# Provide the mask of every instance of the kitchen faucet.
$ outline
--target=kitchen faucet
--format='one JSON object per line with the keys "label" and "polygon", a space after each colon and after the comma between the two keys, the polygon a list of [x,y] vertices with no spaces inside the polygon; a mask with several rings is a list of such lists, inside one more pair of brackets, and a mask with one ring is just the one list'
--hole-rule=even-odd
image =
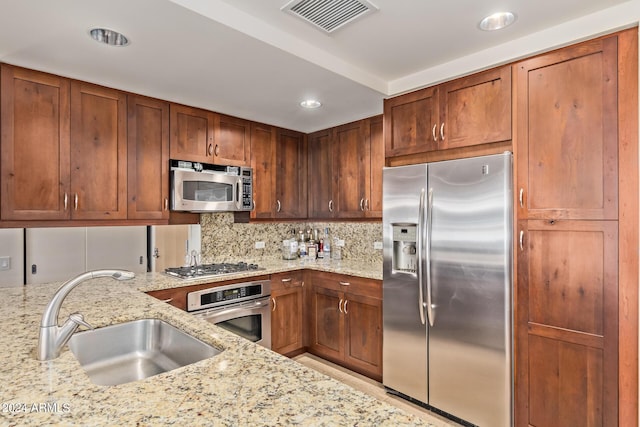
{"label": "kitchen faucet", "polygon": [[92,278],[105,277],[111,277],[117,280],[128,280],[136,277],[134,272],[123,270],[95,270],[83,273],[67,281],[58,289],[44,310],[41,320],[37,353],[37,359],[43,361],[51,360],[58,357],[61,349],[67,342],[80,325],[93,329],[93,327],[84,321],[82,314],[78,313],[71,314],[65,323],[60,328],[58,325],[58,317],[60,308],[64,300],[71,290],[81,283]]}

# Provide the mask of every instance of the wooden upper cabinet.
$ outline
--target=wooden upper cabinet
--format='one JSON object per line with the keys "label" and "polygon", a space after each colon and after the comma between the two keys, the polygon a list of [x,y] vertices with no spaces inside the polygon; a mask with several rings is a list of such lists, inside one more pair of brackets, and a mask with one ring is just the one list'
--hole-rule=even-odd
{"label": "wooden upper cabinet", "polygon": [[283,218],[302,219],[307,217],[307,148],[305,136],[298,132],[278,129],[276,141],[275,182],[275,197],[276,205],[275,218]]}
{"label": "wooden upper cabinet", "polygon": [[335,206],[332,193],[333,170],[332,143],[332,133],[331,129],[311,133],[308,137],[308,214],[309,218],[328,218],[332,217]]}
{"label": "wooden upper cabinet", "polygon": [[384,165],[384,157],[383,116],[376,116],[366,121],[365,130],[365,137],[369,142],[370,164],[370,173],[367,178],[369,181],[367,188],[367,197],[365,201],[365,215],[369,218],[382,218],[382,172]]}
{"label": "wooden upper cabinet", "polygon": [[391,157],[419,153],[436,149],[436,136],[439,131],[437,87],[431,87],[404,95],[384,100],[384,125],[385,157]]}
{"label": "wooden upper cabinet", "polygon": [[436,132],[438,149],[443,149],[460,147],[511,140],[512,117],[511,112],[511,67],[505,66],[442,84],[439,88],[440,124]]}
{"label": "wooden upper cabinet", "polygon": [[70,99],[69,80],[60,77],[3,64],[0,66],[1,78],[1,87],[0,108],[2,112],[1,121],[0,154],[1,207],[0,218],[4,220],[57,220],[68,219],[70,214],[69,205],[70,200],[69,153],[70,136],[69,125]]}
{"label": "wooden upper cabinet", "polygon": [[616,219],[618,199],[617,176],[617,145],[618,141],[617,118],[617,49],[616,38],[612,37],[589,42],[524,61],[516,65],[517,71],[518,175],[517,179],[520,202],[518,217],[523,218]]}
{"label": "wooden upper cabinet", "polygon": [[208,111],[176,104],[170,104],[170,127],[171,131],[170,140],[170,155],[171,159],[184,160],[207,163],[214,163],[214,128],[215,114]]}
{"label": "wooden upper cabinet", "polygon": [[276,128],[269,126],[255,123],[251,125],[251,166],[253,170],[253,192],[254,208],[251,212],[251,218],[260,219],[268,219],[273,218],[276,209],[275,190],[275,183],[276,177],[274,164],[276,164]]}
{"label": "wooden upper cabinet", "polygon": [[370,170],[369,141],[364,138],[363,121],[359,121],[336,127],[333,131],[332,153],[334,165],[332,175],[333,180],[332,187],[334,189],[332,198],[335,216],[342,218],[362,217],[365,211],[366,189],[367,180]]}
{"label": "wooden upper cabinet", "polygon": [[169,104],[163,101],[135,95],[128,95],[128,104],[128,219],[169,219],[168,203],[169,191]]}
{"label": "wooden upper cabinet", "polygon": [[389,99],[384,101],[385,143],[385,156],[390,157],[414,154],[437,150],[463,147],[511,140],[512,117],[511,112],[511,66],[497,68]]}
{"label": "wooden upper cabinet", "polygon": [[250,156],[251,139],[250,122],[246,120],[220,114],[215,114],[214,126],[215,130],[213,154],[213,163],[223,165],[249,166],[251,161]]}
{"label": "wooden upper cabinet", "polygon": [[71,124],[70,128],[71,142],[71,191],[73,195],[73,203],[72,218],[89,220],[102,219],[127,219],[127,109],[126,94],[115,90],[82,82],[71,81]]}

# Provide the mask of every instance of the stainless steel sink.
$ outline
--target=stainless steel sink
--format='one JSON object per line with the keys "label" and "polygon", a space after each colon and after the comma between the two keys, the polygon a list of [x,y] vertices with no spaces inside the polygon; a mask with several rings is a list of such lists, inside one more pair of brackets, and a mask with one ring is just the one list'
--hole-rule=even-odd
{"label": "stainless steel sink", "polygon": [[69,348],[80,363],[93,383],[100,385],[116,385],[143,379],[206,359],[219,354],[220,350],[195,338],[181,330],[160,319],[142,319],[73,334],[69,342]]}

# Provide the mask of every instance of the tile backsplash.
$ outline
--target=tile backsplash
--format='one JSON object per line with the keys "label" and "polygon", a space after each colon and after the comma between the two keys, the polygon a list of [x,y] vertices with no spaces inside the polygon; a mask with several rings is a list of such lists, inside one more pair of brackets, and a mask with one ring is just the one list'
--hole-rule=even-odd
{"label": "tile backsplash", "polygon": [[[355,260],[374,263],[382,263],[382,249],[374,249],[374,242],[382,242],[382,226],[380,222],[313,222],[269,223],[234,223],[234,217],[232,213],[217,213],[213,214],[201,214],[200,220],[201,228],[202,263],[219,262],[230,262],[245,261],[258,263],[262,260],[271,259],[282,259],[282,242],[291,230],[320,229],[329,228],[332,239],[338,238],[344,240],[345,244],[342,250],[342,259]],[[255,249],[256,242],[264,242],[264,249]]]}

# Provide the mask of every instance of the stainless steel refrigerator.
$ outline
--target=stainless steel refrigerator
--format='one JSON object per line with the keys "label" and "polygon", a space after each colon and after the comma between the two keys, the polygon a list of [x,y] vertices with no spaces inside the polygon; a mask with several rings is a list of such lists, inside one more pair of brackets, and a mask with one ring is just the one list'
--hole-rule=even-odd
{"label": "stainless steel refrigerator", "polygon": [[495,427],[512,425],[513,390],[512,321],[512,154],[504,154],[416,165],[384,168],[383,175],[383,383],[387,390],[413,399],[474,425]]}

